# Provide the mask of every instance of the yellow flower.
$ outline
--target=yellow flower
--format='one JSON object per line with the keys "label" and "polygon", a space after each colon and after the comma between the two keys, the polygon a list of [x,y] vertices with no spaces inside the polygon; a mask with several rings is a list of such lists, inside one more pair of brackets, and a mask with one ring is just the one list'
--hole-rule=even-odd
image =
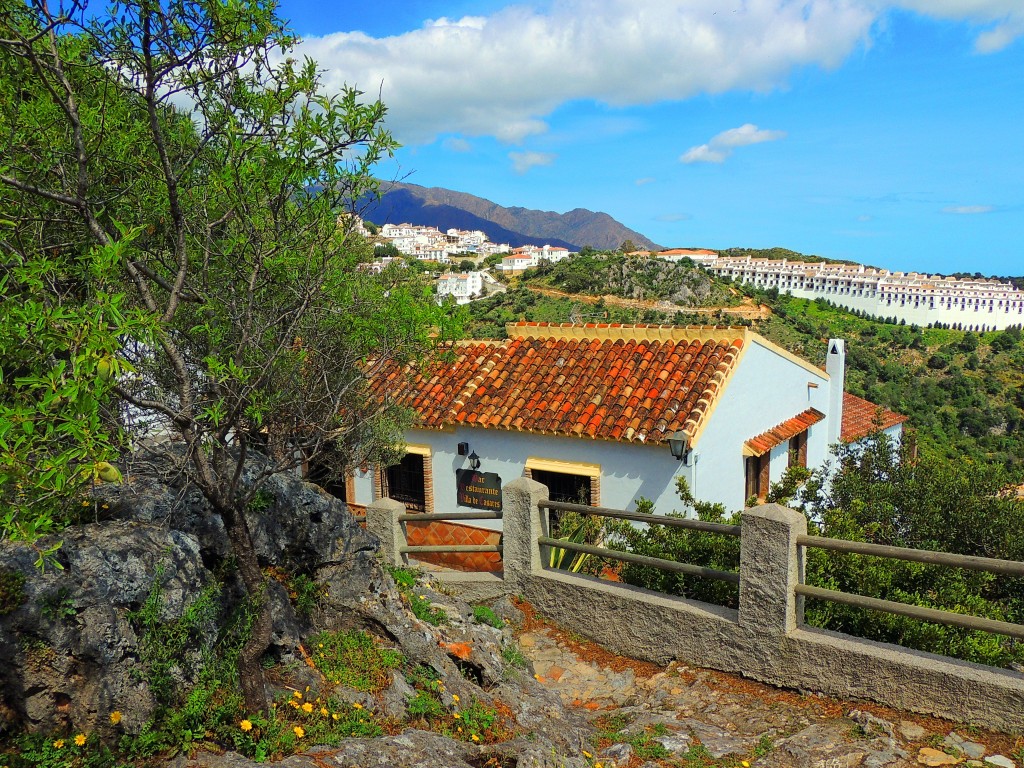
{"label": "yellow flower", "polygon": [[332,719],[336,721],[340,719],[340,715],[337,713],[333,713],[332,715]]}
{"label": "yellow flower", "polygon": [[79,733],[81,734],[76,735],[74,741],[77,746],[83,746],[86,742],[86,737],[84,733]]}
{"label": "yellow flower", "polygon": [[583,749],[582,753],[584,757],[588,759],[592,757],[591,753]]}
{"label": "yellow flower", "polygon": [[479,738],[477,734],[472,734],[471,737],[472,741],[477,742],[479,742]]}
{"label": "yellow flower", "polygon": [[61,749],[63,748],[65,743],[63,739],[59,739],[53,742],[53,747],[57,749]]}
{"label": "yellow flower", "polygon": [[83,508],[84,507],[88,507],[90,504],[90,502],[86,500],[85,499],[82,503]]}
{"label": "yellow flower", "polygon": [[288,703],[294,708],[298,709],[299,708],[299,704],[294,700],[290,700]]}
{"label": "yellow flower", "polygon": [[321,643],[317,646],[321,649],[323,649],[325,644]]}
{"label": "yellow flower", "polygon": [[107,504],[102,504],[101,507],[103,509],[109,509],[109,505]]}
{"label": "yellow flower", "polygon": [[353,702],[352,707],[353,705],[353,708],[358,710],[363,709],[363,706],[358,702]]}
{"label": "yellow flower", "polygon": [[247,719],[245,719],[240,722],[240,729],[247,732],[253,729],[253,724]]}
{"label": "yellow flower", "polygon": [[302,705],[301,709],[307,713],[311,713],[313,709],[313,704],[307,701]]}
{"label": "yellow flower", "polygon": [[742,768],[749,768],[750,764],[748,761],[744,760],[745,761],[741,761],[741,764]]}
{"label": "yellow flower", "polygon": [[461,718],[461,714],[457,712],[455,712],[453,716],[455,719],[459,719]]}
{"label": "yellow flower", "polygon": [[325,707],[321,707],[320,711],[321,715],[325,717],[328,716],[329,712],[327,708]]}
{"label": "yellow flower", "polygon": [[299,738],[303,738],[305,735],[304,729],[300,726],[295,726],[293,729],[294,734]]}
{"label": "yellow flower", "polygon": [[460,701],[460,697],[456,694],[453,694],[452,697],[453,701],[457,703]]}
{"label": "yellow flower", "polygon": [[110,723],[113,725],[116,725],[120,723],[122,719],[122,713],[116,710],[111,712],[109,716]]}
{"label": "yellow flower", "polygon": [[297,690],[293,692],[293,697],[299,699],[303,698],[302,697],[302,693]]}
{"label": "yellow flower", "polygon": [[604,763],[598,762],[594,764],[593,768],[603,768],[603,764]]}

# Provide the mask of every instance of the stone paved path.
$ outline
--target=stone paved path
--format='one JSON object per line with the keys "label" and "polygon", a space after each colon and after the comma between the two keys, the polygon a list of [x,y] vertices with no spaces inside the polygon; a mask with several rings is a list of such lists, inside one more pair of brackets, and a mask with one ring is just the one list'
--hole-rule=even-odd
{"label": "stone paved path", "polygon": [[957,728],[947,722],[866,705],[778,690],[725,674],[674,663],[666,669],[614,656],[543,625],[521,633],[519,641],[540,682],[558,692],[564,702],[587,710],[592,721],[607,735],[593,760],[603,768],[665,765],[746,766],[753,768],[895,768],[924,765],[1020,766],[1018,761],[1007,756],[1024,747],[1024,741],[967,728]]}

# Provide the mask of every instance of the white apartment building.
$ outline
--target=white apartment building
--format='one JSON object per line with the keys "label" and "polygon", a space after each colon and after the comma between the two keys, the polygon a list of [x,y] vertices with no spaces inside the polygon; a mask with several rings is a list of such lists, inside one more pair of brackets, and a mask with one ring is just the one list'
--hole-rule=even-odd
{"label": "white apartment building", "polygon": [[878,318],[892,318],[924,327],[938,323],[958,325],[967,330],[978,331],[999,330],[1024,323],[1024,291],[1017,290],[1011,284],[988,279],[964,279],[915,273],[892,272],[858,265],[823,262],[797,262],[786,260],[756,259],[749,256],[725,257],[704,254],[688,257],[715,274],[763,289],[775,288],[780,292],[807,299],[824,298],[840,306],[861,311]]}
{"label": "white apartment building", "polygon": [[443,275],[437,280],[437,295],[438,303],[443,302],[444,298],[448,296],[454,297],[457,304],[467,304],[474,298],[482,294],[483,288],[483,278],[482,273],[474,271],[463,273],[451,273]]}
{"label": "white apartment building", "polygon": [[553,263],[560,261],[571,255],[567,248],[545,244],[544,246],[525,245],[514,249],[510,256],[503,258],[501,266],[502,271],[517,273],[529,268],[538,266],[541,260],[546,260]]}

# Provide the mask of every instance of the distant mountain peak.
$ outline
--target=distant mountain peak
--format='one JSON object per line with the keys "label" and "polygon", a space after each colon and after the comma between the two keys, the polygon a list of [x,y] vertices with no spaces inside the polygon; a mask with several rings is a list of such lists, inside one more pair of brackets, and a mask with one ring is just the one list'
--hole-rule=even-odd
{"label": "distant mountain peak", "polygon": [[615,249],[628,239],[641,249],[661,248],[641,234],[618,222],[607,213],[575,208],[563,214],[520,207],[505,207],[474,195],[438,187],[430,187],[398,182],[382,184],[380,201],[370,201],[363,216],[376,224],[409,222],[418,225],[432,225],[443,231],[452,228],[483,231],[492,242],[516,245],[553,245],[577,251],[586,245],[598,249]]}

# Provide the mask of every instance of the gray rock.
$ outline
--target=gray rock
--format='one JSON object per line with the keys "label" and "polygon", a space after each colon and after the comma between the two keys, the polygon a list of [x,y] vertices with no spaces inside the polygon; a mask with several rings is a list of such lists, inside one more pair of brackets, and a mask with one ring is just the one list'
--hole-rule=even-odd
{"label": "gray rock", "polygon": [[404,719],[407,714],[407,703],[410,698],[415,695],[415,689],[407,683],[403,675],[397,671],[392,671],[392,683],[382,694],[382,706],[384,714],[398,720]]}
{"label": "gray rock", "polygon": [[[108,715],[116,709],[123,713],[122,728],[136,731],[150,715],[156,702],[140,679],[142,669],[140,640],[129,614],[140,609],[157,580],[162,590],[161,616],[166,620],[177,618],[213,578],[201,563],[198,541],[192,536],[156,525],[115,521],[70,528],[63,532],[59,556],[65,570],[38,571],[33,564],[35,553],[27,547],[9,543],[0,547],[0,560],[25,574],[26,602],[12,613],[0,617],[0,656],[13,662],[0,666],[0,693],[7,712],[12,712],[17,725],[39,731],[67,731],[73,728],[108,733]],[[216,627],[212,620],[199,629],[197,644],[216,638]],[[170,673],[180,680],[188,679],[192,671],[187,659]]]}
{"label": "gray rock", "polygon": [[604,762],[609,762],[617,766],[624,766],[628,764],[633,755],[633,747],[629,744],[619,743],[610,746],[601,751],[600,756]]}
{"label": "gray rock", "polygon": [[872,768],[893,768],[904,765],[907,757],[906,753],[892,746],[888,738],[849,740],[850,720],[835,720],[819,725],[812,725],[777,743],[772,752],[757,761],[758,768],[791,768],[795,766],[832,766]]}
{"label": "gray rock", "polygon": [[869,712],[853,709],[848,712],[847,716],[860,726],[861,731],[867,736],[871,737],[883,734],[891,739],[894,738],[894,727],[892,723],[882,718],[877,717]]}
{"label": "gray rock", "polygon": [[742,754],[747,752],[757,740],[728,732],[713,725],[691,718],[680,721],[716,760],[730,754]]}
{"label": "gray rock", "polygon": [[985,757],[983,762],[987,765],[998,766],[998,768],[1017,768],[1017,764],[1012,760],[1000,754]]}
{"label": "gray rock", "polygon": [[900,722],[898,728],[901,736],[908,741],[914,742],[922,740],[928,733],[923,727],[912,721],[905,720]]}
{"label": "gray rock", "polygon": [[689,736],[681,734],[673,734],[664,736],[656,737],[653,739],[670,753],[681,754],[687,752],[692,744],[692,740]]}
{"label": "gray rock", "polygon": [[984,745],[975,742],[965,741],[961,746],[961,750],[965,756],[971,759],[978,759],[983,758],[987,750]]}

